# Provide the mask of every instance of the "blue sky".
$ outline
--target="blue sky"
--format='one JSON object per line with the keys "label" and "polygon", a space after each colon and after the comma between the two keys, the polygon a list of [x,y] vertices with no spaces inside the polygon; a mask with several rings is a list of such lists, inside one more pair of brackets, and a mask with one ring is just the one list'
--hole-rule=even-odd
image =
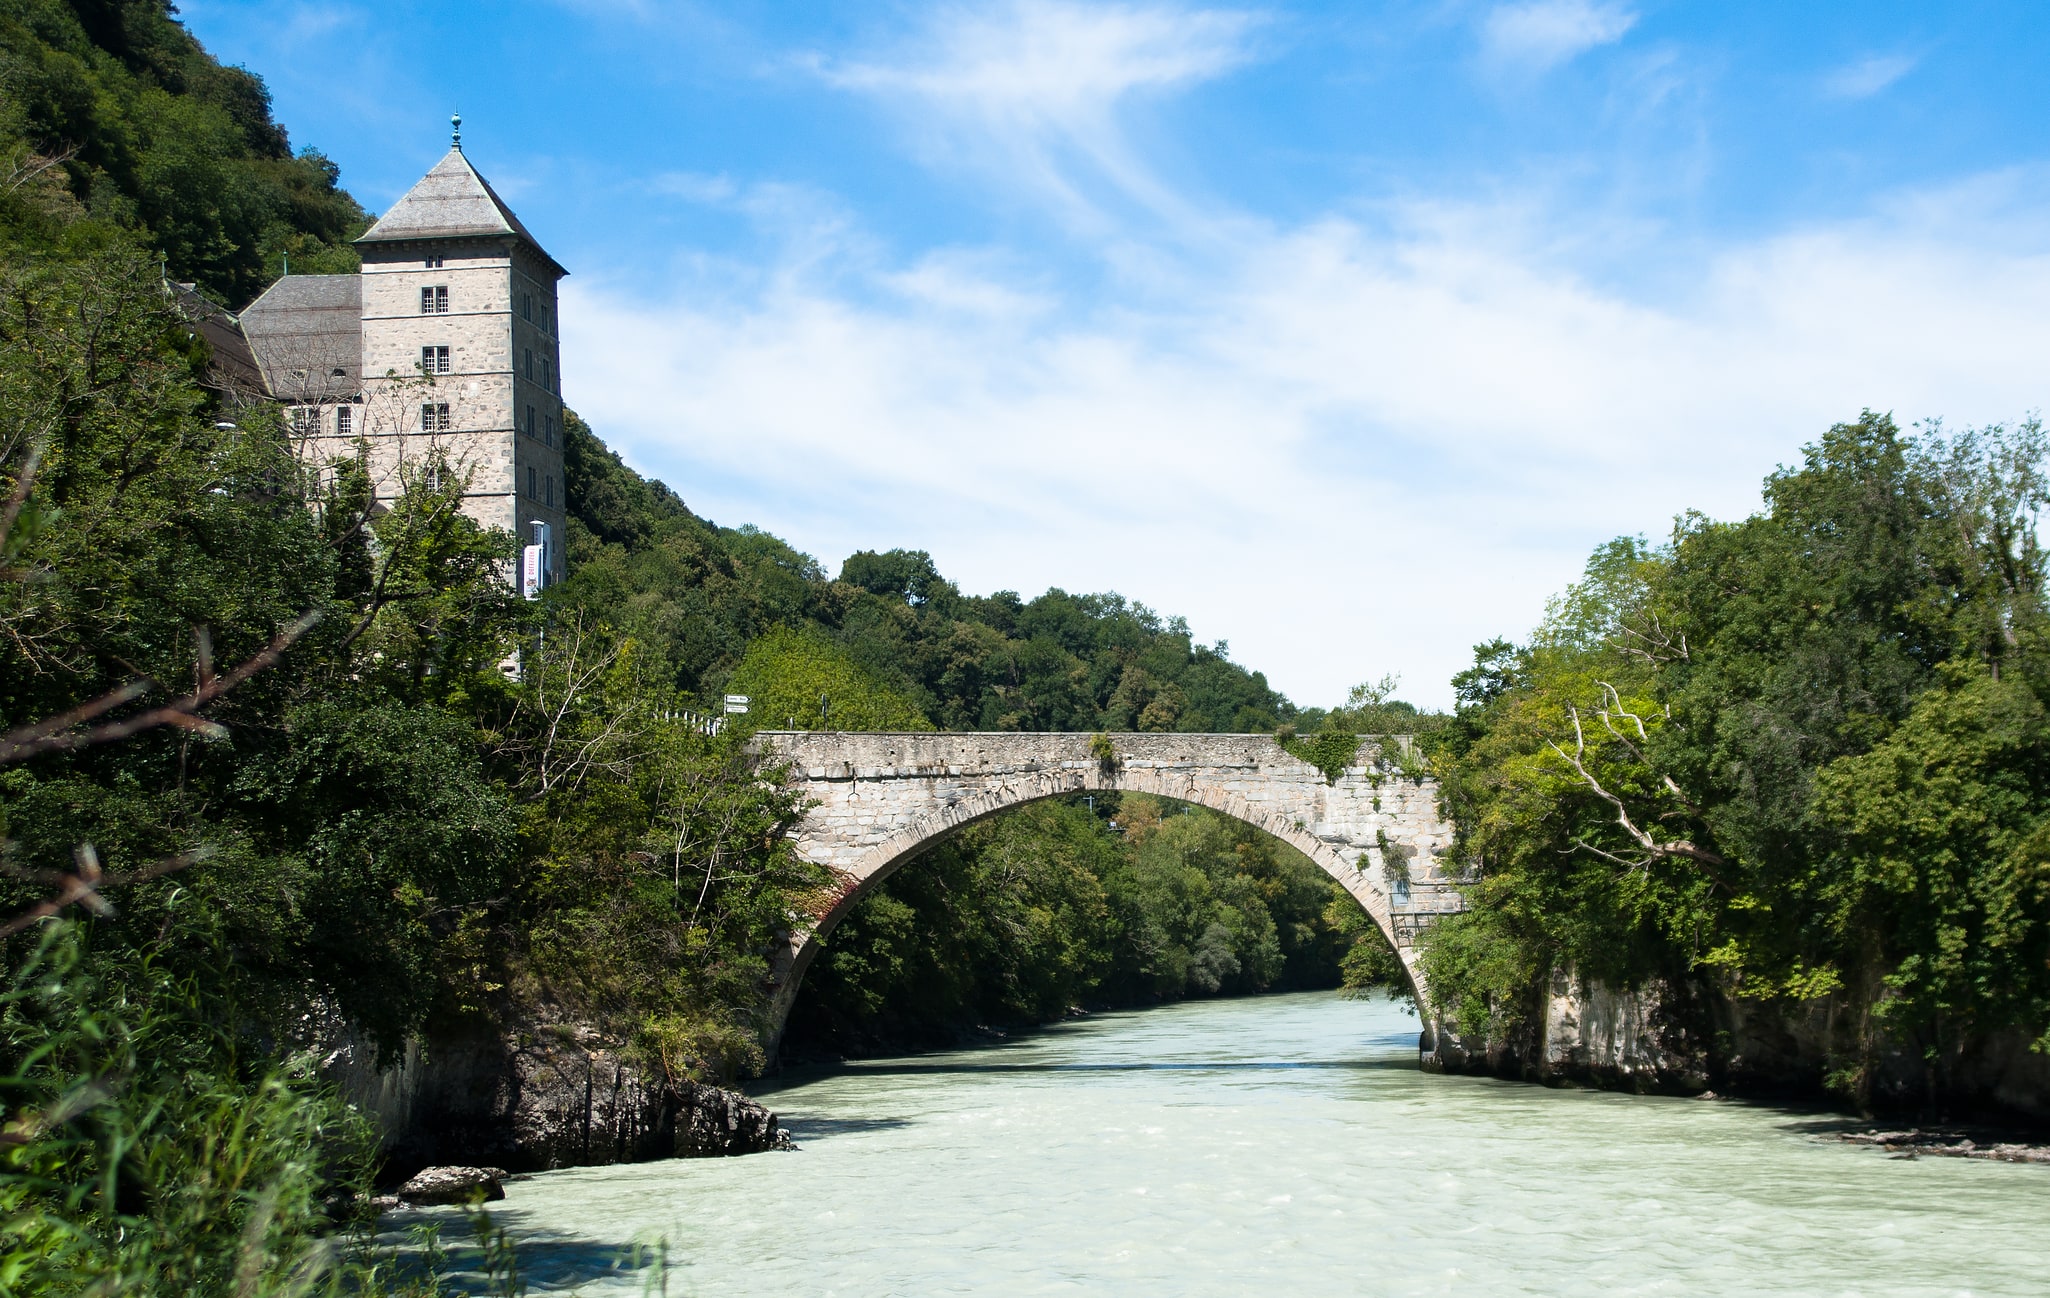
{"label": "blue sky", "polygon": [[1068,2],[671,5],[654,0],[399,4],[186,0],[182,16],[217,55],[262,73],[296,142],[328,152],[365,205],[382,209],[441,154],[449,111],[461,108],[469,154],[574,276],[565,284],[565,396],[630,460],[720,523],[758,523],[836,568],[854,548],[923,547],[967,590],[1115,589],[1188,621],[1303,703],[1331,703],[1353,682],[1399,672],[1405,697],[1439,705],[1476,640],[1525,634],[1596,542],[1621,533],[1661,534],[1679,510],[1748,513],[1762,477],[1828,425],[1869,407],[1960,426],[2028,417],[2050,389],[2050,124],[2040,80],[2050,61],[2050,9],[2024,3],[1660,3],[1624,0],[1227,5]]}

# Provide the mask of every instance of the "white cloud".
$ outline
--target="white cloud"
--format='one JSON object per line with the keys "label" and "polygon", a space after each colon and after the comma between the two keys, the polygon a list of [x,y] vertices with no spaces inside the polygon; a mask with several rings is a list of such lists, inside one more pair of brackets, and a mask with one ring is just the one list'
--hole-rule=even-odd
{"label": "white cloud", "polygon": [[1182,90],[1223,75],[1251,58],[1250,37],[1261,21],[1254,13],[1157,4],[1085,4],[1064,0],[1013,0],[987,8],[942,10],[915,39],[881,57],[845,62],[814,58],[810,64],[828,83],[878,99],[901,112],[929,151],[976,166],[1010,186],[1036,187],[1072,219],[1100,224],[1100,201],[1088,191],[1105,184],[1124,199],[1175,215],[1179,202],[1142,161],[1120,124],[1119,113],[1141,99]]}
{"label": "white cloud", "polygon": [[1169,90],[1214,77],[1245,59],[1243,39],[1256,19],[1244,13],[1182,9],[1160,5],[1080,4],[1057,0],[1015,0],[980,12],[959,10],[944,14],[919,47],[894,61],[821,64],[822,72],[835,83],[852,88],[906,94],[994,119],[1036,124],[1082,125],[1099,121],[1120,100],[1137,92]]}
{"label": "white cloud", "polygon": [[1918,62],[1917,58],[1901,55],[1871,55],[1848,64],[1827,75],[1823,81],[1824,93],[1833,98],[1860,99],[1872,97],[1891,87],[1914,69]]}
{"label": "white cloud", "polygon": [[1728,517],[1754,508],[1759,478],[1829,424],[1866,406],[1968,422],[2015,416],[2045,404],[2039,357],[2050,349],[2050,259],[2025,241],[2040,204],[1996,230],[1982,214],[2020,201],[1997,180],[1972,191],[1926,194],[1866,221],[1816,227],[1725,249],[1672,300],[1640,301],[1591,285],[1491,211],[1416,208],[1376,225],[1336,216],[1277,231],[1242,225],[1236,246],[1159,284],[1148,303],[1091,311],[1063,305],[997,254],[941,253],[897,265],[854,243],[822,264],[772,267],[749,292],[709,299],[590,275],[569,283],[571,399],[619,445],[715,519],[756,521],[834,563],[857,547],[917,546],[968,589],[1114,588],[1178,614],[1304,702],[1334,702],[1354,681],[1398,670],[1418,701],[1445,702],[1444,682],[1478,639],[1524,632],[1595,541],[1626,530],[1661,534],[1674,512],[1694,506]]}
{"label": "white cloud", "polygon": [[1483,62],[1499,70],[1537,74],[1569,61],[1594,48],[1619,41],[1637,22],[1637,15],[1624,5],[1586,0],[1528,0],[1524,3],[1502,4],[1491,10],[1482,23],[1481,40]]}

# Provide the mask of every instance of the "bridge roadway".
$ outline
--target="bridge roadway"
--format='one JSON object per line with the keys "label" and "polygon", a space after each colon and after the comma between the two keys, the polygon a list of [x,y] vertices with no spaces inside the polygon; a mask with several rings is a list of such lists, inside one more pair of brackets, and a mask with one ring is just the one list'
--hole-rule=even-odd
{"label": "bridge roadway", "polygon": [[836,872],[841,885],[812,924],[798,929],[772,962],[771,1039],[778,1039],[806,969],[833,928],[873,888],[940,838],[976,821],[1043,798],[1094,791],[1141,792],[1198,804],[1248,823],[1298,848],[1349,892],[1388,936],[1424,1001],[1413,939],[1435,917],[1464,908],[1450,863],[1451,827],[1440,813],[1435,780],[1405,778],[1394,759],[1410,741],[1399,736],[1365,738],[1351,766],[1334,781],[1266,735],[1130,733],[1107,735],[1109,756],[1092,750],[1093,736],[1079,733],[877,733],[763,731],[755,736],[756,751],[807,799],[808,812],[793,834],[797,853]]}

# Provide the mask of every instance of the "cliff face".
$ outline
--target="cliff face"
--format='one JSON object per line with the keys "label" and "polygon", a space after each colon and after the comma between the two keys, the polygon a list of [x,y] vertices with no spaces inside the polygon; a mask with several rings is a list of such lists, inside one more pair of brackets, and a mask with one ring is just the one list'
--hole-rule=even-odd
{"label": "cliff face", "polygon": [[[1474,1040],[1435,1024],[1427,1038],[1424,1066],[1436,1070],[1651,1093],[1695,1094],[1711,1088],[1735,1095],[1827,1098],[1831,1075],[1857,1061],[1864,1022],[1845,996],[1794,1004],[1740,1000],[1700,981],[1676,984],[1658,980],[1621,990],[1558,968],[1538,990],[1518,1029]],[[1874,1108],[1932,1113],[1954,1118],[2050,1123],[2050,1056],[2034,1050],[2022,1034],[2009,1032],[1978,1039],[1954,1057],[1932,1061],[1884,1037],[1873,1050],[1868,1084]]]}
{"label": "cliff face", "polygon": [[411,1047],[396,1068],[376,1069],[367,1052],[351,1041],[330,1051],[328,1074],[352,1101],[380,1125],[389,1162],[400,1171],[436,1164],[481,1164],[518,1171],[758,1152],[790,1146],[773,1113],[739,1093],[712,1086],[647,1076],[586,1030],[569,1025],[526,1025],[503,1032],[484,1029]]}

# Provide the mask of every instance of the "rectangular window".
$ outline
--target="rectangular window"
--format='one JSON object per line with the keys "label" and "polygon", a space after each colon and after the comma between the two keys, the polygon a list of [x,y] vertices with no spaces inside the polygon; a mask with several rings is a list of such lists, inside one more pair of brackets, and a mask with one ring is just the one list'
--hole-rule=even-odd
{"label": "rectangular window", "polygon": [[531,498],[537,497],[536,484],[536,470],[530,465],[527,469],[527,495]]}
{"label": "rectangular window", "polygon": [[546,476],[545,483],[546,491],[545,500],[546,506],[553,507],[555,503],[554,480],[552,474]]}
{"label": "rectangular window", "polygon": [[352,419],[353,411],[350,406],[344,405],[336,408],[336,435],[346,437],[352,433]]}
{"label": "rectangular window", "polygon": [[542,385],[546,391],[554,392],[552,363],[545,355],[542,361]]}
{"label": "rectangular window", "polygon": [[431,270],[444,268],[444,258],[441,256],[429,256],[424,259],[424,268]]}
{"label": "rectangular window", "polygon": [[318,432],[318,409],[303,406],[291,408],[291,424],[294,434],[301,437],[312,436]]}
{"label": "rectangular window", "polygon": [[420,408],[422,430],[427,432],[446,431],[453,428],[449,403],[424,403]]}
{"label": "rectangular window", "polygon": [[525,432],[531,437],[537,437],[539,432],[536,415],[536,409],[531,403],[525,407]]}
{"label": "rectangular window", "polygon": [[521,293],[521,311],[523,319],[531,322],[533,318],[533,299],[531,294]]}
{"label": "rectangular window", "polygon": [[550,447],[556,446],[558,428],[556,416],[551,415],[545,417],[545,444]]}
{"label": "rectangular window", "polygon": [[448,290],[446,286],[421,287],[420,314],[446,314],[449,310]]}
{"label": "rectangular window", "polygon": [[445,345],[424,346],[421,350],[421,368],[424,374],[446,374],[451,372],[451,348]]}
{"label": "rectangular window", "polygon": [[534,355],[531,349],[524,349],[523,362],[524,377],[531,382],[534,377]]}

